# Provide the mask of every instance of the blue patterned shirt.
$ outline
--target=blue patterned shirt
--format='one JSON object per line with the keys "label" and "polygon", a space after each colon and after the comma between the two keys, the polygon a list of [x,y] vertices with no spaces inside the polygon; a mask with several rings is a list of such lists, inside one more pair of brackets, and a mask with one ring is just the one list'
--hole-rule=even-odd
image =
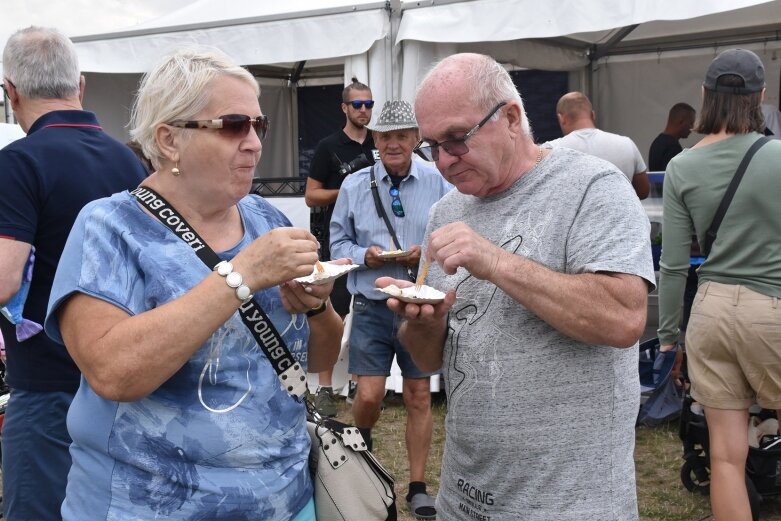
{"label": "blue patterned shirt", "polygon": [[[62,511],[65,520],[187,519],[192,520],[256,519],[286,521],[300,511],[313,495],[307,463],[309,447],[304,408],[283,390],[273,369],[237,312],[204,343],[180,370],[147,397],[133,402],[114,402],[99,397],[84,378],[68,412],[68,427],[73,443],[70,449],[73,461]],[[180,297],[205,278],[210,271],[189,246],[155,218],[144,212],[128,191],[89,204],[81,211],[67,242],[55,279],[45,326],[48,334],[62,344],[56,313],[59,306],[73,293],[80,292],[105,301],[134,316]],[[308,328],[304,315],[289,315],[282,305],[277,287],[255,292],[255,298],[277,328],[294,356],[306,364]],[[247,196],[238,205],[246,233],[237,246],[218,254],[227,261],[255,238],[277,227],[290,225],[284,215],[259,197]]]}

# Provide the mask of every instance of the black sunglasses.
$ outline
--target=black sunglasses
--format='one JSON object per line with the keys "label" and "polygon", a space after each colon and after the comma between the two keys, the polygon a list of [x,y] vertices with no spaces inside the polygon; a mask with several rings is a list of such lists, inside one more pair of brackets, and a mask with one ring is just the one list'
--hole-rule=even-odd
{"label": "black sunglasses", "polygon": [[389,193],[392,199],[391,203],[391,207],[393,214],[397,217],[405,217],[404,209],[400,200],[400,193],[399,188],[395,186],[390,186]]}
{"label": "black sunglasses", "polygon": [[228,137],[245,137],[248,133],[250,128],[254,128],[261,140],[265,137],[269,127],[269,121],[268,116],[263,115],[256,118],[252,118],[248,115],[234,114],[220,116],[218,119],[204,120],[176,120],[168,123],[168,125],[181,128],[196,129],[216,129]]}
{"label": "black sunglasses", "polygon": [[348,102],[353,108],[357,110],[361,108],[362,105],[366,107],[368,109],[372,109],[374,105],[374,100],[353,100]]}
{"label": "black sunglasses", "polygon": [[443,149],[452,156],[462,156],[469,152],[469,149],[465,142],[477,133],[491,118],[499,109],[508,103],[504,101],[497,105],[476,125],[472,128],[461,138],[456,138],[437,143],[431,143],[421,140],[413,150],[418,156],[427,161],[437,161],[439,158],[439,148]]}

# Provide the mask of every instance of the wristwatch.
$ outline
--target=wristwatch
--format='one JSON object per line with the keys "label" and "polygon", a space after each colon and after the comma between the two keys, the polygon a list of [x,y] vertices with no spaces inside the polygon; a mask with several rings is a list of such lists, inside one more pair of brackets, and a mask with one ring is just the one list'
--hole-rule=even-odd
{"label": "wristwatch", "polygon": [[306,312],[306,316],[311,318],[322,313],[327,310],[327,305],[328,299],[324,299],[319,306],[312,308]]}

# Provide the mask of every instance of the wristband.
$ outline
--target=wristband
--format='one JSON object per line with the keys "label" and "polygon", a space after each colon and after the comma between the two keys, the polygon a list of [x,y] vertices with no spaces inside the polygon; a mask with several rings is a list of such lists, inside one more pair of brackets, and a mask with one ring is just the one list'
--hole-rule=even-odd
{"label": "wristband", "polygon": [[246,284],[243,284],[243,279],[240,273],[233,271],[233,267],[231,263],[227,261],[222,261],[213,268],[220,276],[224,277],[227,285],[231,288],[235,290],[236,297],[243,303],[245,303],[254,297],[250,289]]}
{"label": "wristband", "polygon": [[324,299],[319,306],[312,308],[306,312],[306,316],[310,318],[320,314],[327,310],[327,303],[328,299]]}

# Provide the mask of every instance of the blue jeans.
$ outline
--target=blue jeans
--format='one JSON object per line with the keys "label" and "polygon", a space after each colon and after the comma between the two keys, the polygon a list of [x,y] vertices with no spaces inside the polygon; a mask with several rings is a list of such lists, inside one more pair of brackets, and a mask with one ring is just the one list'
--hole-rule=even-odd
{"label": "blue jeans", "polygon": [[361,376],[389,376],[394,355],[404,378],[423,378],[434,374],[422,372],[414,363],[409,353],[398,340],[398,331],[401,321],[400,317],[388,309],[385,300],[371,300],[357,294],[353,300],[353,316],[349,344],[350,348],[348,370],[350,374]]}
{"label": "blue jeans", "polygon": [[61,520],[60,508],[65,496],[67,477],[71,464],[69,449],[71,440],[66,427],[67,411],[75,394],[67,392],[37,392],[12,389],[7,407],[2,430],[3,510],[4,518],[10,521]]}

